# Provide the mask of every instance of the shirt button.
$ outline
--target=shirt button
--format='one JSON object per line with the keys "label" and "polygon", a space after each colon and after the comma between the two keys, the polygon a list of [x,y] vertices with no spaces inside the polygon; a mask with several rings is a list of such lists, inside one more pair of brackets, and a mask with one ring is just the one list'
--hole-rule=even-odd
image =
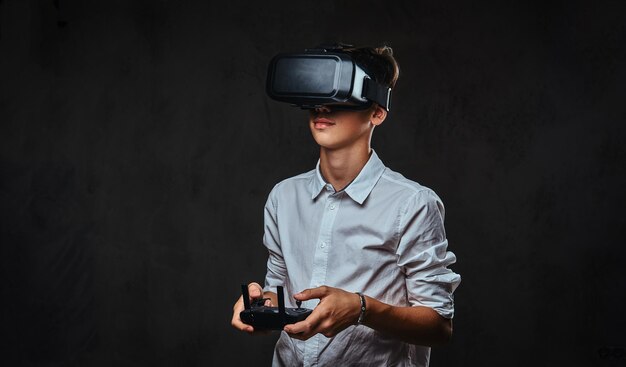
{"label": "shirt button", "polygon": [[335,205],[333,204],[330,205],[330,210],[334,210],[335,209]]}
{"label": "shirt button", "polygon": [[322,247],[320,248],[324,248],[326,245],[323,241],[320,246]]}

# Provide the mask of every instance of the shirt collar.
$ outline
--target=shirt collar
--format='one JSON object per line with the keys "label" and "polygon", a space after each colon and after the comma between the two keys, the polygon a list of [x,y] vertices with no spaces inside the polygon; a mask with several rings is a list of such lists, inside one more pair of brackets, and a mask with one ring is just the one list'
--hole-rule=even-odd
{"label": "shirt collar", "polygon": [[[368,161],[356,177],[344,190],[352,199],[360,204],[364,202],[382,175],[385,169],[384,164],[373,149]],[[312,176],[309,185],[312,197],[310,198],[315,199],[327,185],[330,190],[332,190],[332,186],[326,182],[321,174],[320,167],[320,160],[318,160],[315,170],[316,174]]]}

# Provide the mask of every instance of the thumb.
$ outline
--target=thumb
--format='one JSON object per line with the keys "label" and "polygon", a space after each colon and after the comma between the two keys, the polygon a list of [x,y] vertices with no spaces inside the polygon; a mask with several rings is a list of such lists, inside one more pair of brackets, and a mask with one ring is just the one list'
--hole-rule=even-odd
{"label": "thumb", "polygon": [[262,288],[260,284],[255,282],[253,282],[248,285],[249,295],[251,299],[261,298],[263,296],[263,292]]}
{"label": "thumb", "polygon": [[328,294],[329,290],[329,288],[325,286],[310,289],[306,289],[294,295],[295,300],[303,301],[313,299],[320,299],[324,297]]}

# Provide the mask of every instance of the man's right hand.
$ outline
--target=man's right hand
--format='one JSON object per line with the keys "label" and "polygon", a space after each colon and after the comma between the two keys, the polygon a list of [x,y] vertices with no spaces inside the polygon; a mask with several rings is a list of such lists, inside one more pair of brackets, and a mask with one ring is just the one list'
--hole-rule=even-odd
{"label": "man's right hand", "polygon": [[[245,309],[243,301],[243,296],[240,296],[233,308],[233,314],[232,318],[231,325],[237,329],[244,331],[250,334],[266,334],[269,332],[263,331],[257,331],[250,325],[243,323],[240,318],[240,313]],[[255,300],[263,297],[263,291],[261,285],[255,282],[251,282],[253,283],[248,284],[249,302],[251,303]],[[271,300],[267,300],[264,305],[267,307],[273,307]],[[266,294],[264,297],[274,299],[273,294],[267,292],[271,294]]]}

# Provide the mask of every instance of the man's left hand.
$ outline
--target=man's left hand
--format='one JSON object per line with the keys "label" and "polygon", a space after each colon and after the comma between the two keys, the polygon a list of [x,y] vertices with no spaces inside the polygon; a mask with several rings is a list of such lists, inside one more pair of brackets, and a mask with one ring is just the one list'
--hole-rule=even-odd
{"label": "man's left hand", "polygon": [[297,300],[304,301],[312,299],[320,299],[320,302],[310,315],[303,321],[293,324],[285,325],[284,330],[292,337],[302,340],[306,340],[318,333],[320,333],[327,337],[332,337],[348,327],[356,323],[360,314],[360,298],[358,294],[347,292],[341,289],[326,286],[322,286],[317,288],[307,289],[293,296]]}

